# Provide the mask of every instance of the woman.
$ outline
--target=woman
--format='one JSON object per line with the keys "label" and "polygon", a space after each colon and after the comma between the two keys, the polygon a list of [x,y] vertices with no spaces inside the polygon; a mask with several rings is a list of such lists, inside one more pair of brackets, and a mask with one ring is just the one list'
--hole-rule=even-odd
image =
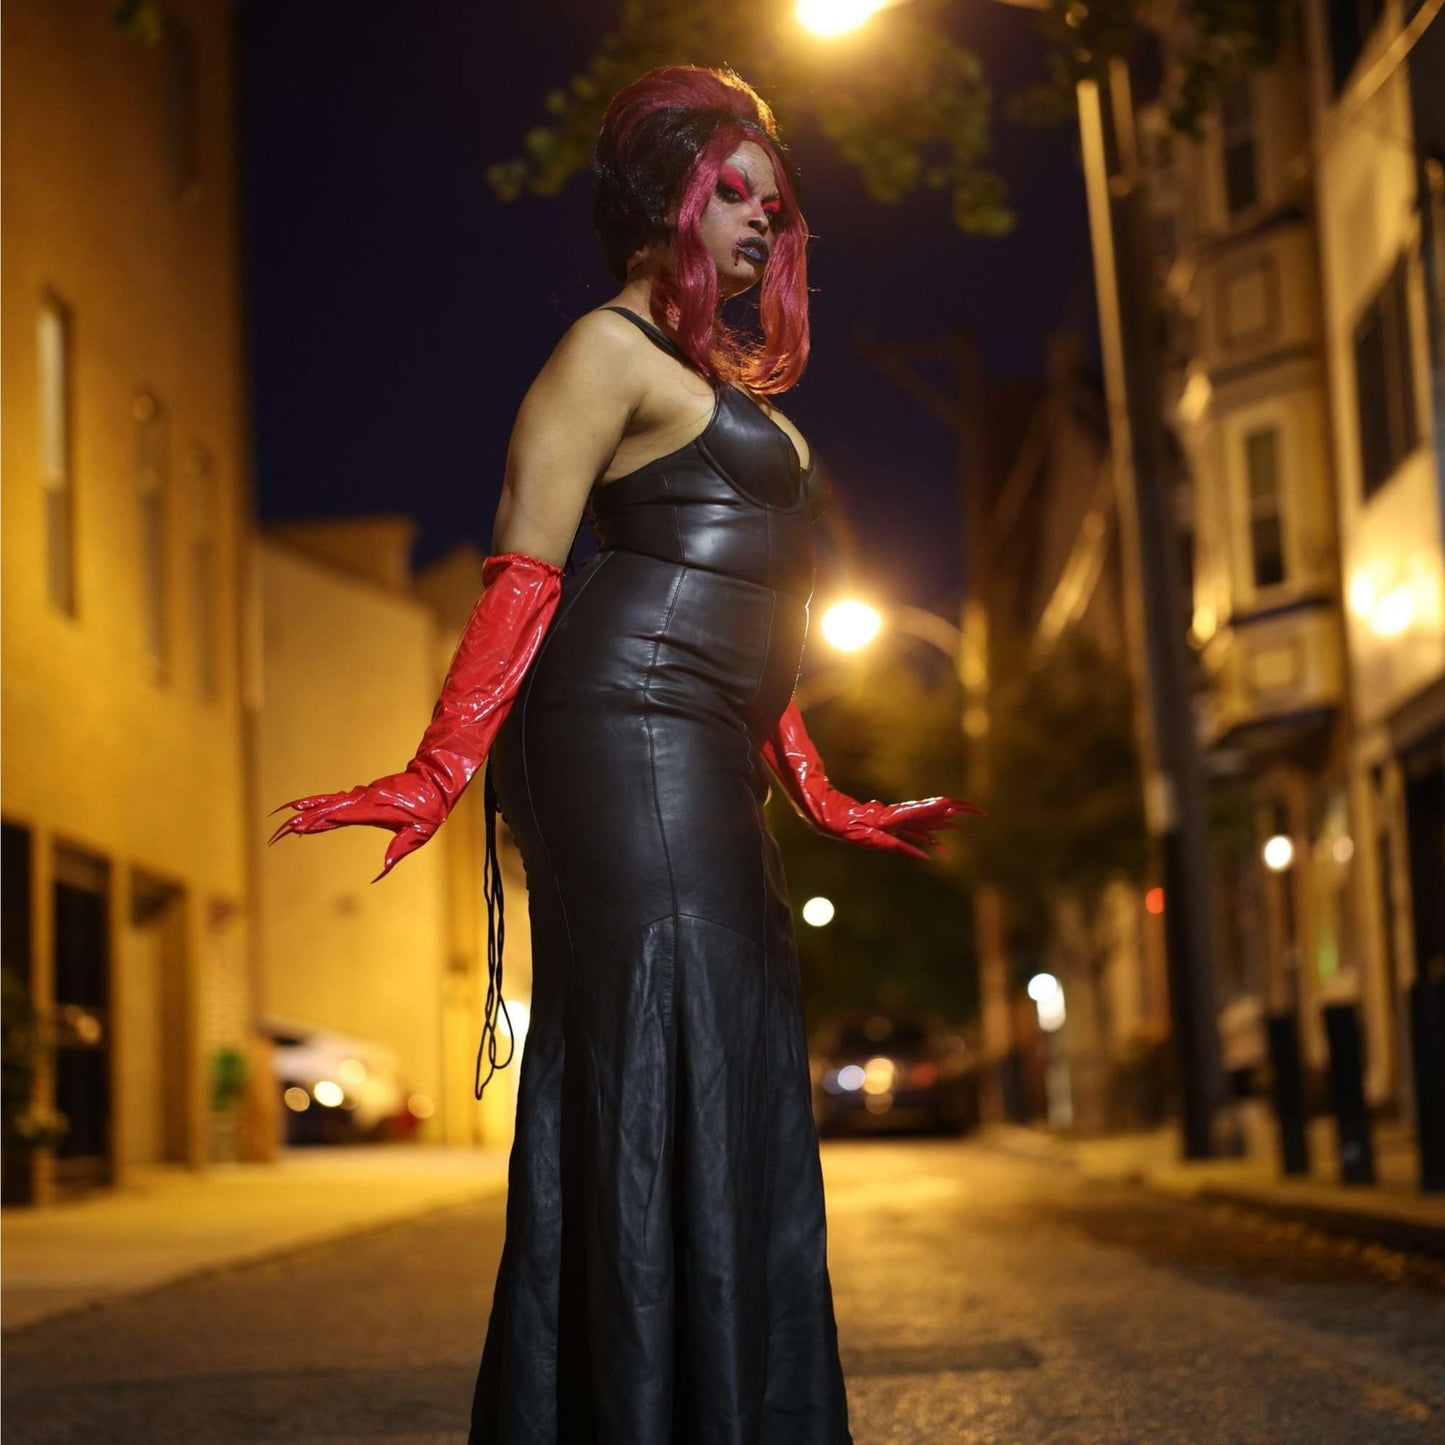
{"label": "woman", "polygon": [[[600,1442],[609,1445],[842,1445],[850,1440],[825,1247],[824,1204],[790,911],[779,854],[763,815],[769,768],[813,825],[842,838],[926,857],[950,819],[973,806],[943,798],[892,806],[854,801],[829,786],[793,702],[813,582],[814,463],[798,430],[764,399],[796,382],[807,358],[805,225],[769,107],[732,73],[671,66],[645,75],[611,101],[598,142],[596,220],[619,293],[570,327],[528,392],[517,418],[482,591],[417,756],[404,772],[347,793],[298,799],[275,837],[364,822],[393,830],[381,876],[433,834],[490,749],[489,781],[524,858],[533,931],[533,1000],[510,1165],[506,1237],[473,1404],[471,1445]],[[719,307],[758,283],[762,342],[747,344],[724,324]],[[601,549],[575,574],[563,570],[584,509]],[[490,951],[489,1028],[500,999],[500,951]]]}

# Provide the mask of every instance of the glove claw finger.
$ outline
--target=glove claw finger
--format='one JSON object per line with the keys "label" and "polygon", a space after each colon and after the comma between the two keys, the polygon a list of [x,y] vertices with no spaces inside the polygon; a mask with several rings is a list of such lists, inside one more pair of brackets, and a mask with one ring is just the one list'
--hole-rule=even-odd
{"label": "glove claw finger", "polygon": [[286,808],[303,811],[313,808],[331,795],[308,795],[286,802],[271,810],[269,816]]}

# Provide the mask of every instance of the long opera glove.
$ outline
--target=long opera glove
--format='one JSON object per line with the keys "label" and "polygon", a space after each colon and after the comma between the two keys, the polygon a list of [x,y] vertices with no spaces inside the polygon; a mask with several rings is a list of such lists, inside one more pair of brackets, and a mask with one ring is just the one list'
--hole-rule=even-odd
{"label": "long opera glove", "polygon": [[925,859],[936,855],[942,843],[935,833],[958,826],[953,820],[960,814],[982,814],[986,811],[974,803],[942,797],[888,804],[875,800],[860,802],[832,787],[825,776],[822,761],[804,727],[802,714],[791,699],[773,732],[761,746],[761,753],[800,814],[820,832],[870,847],[900,851]]}
{"label": "long opera glove", "polygon": [[279,806],[298,810],[283,821],[269,840],[272,844],[288,833],[312,834],[352,824],[389,828],[395,835],[388,846],[378,882],[403,858],[433,837],[486,756],[537,653],[560,597],[563,568],[521,552],[490,555],[482,565],[483,590],[456,650],[430,722],[415,755],[403,771],[344,792],[307,796]]}

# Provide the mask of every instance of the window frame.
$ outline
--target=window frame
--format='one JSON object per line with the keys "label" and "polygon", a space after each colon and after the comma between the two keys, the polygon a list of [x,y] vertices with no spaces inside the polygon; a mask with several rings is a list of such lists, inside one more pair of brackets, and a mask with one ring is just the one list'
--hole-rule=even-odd
{"label": "window frame", "polygon": [[42,495],[46,599],[58,615],[73,619],[79,618],[76,531],[74,341],[74,309],[57,293],[49,287],[42,289],[36,323],[39,479]]}
{"label": "window frame", "polygon": [[[1367,501],[1384,488],[1423,442],[1411,308],[1410,251],[1402,248],[1359,312],[1351,336],[1357,459],[1361,501]],[[1366,373],[1366,344],[1373,335],[1378,335],[1379,383],[1367,389],[1361,382]],[[1383,409],[1378,415],[1367,407],[1367,400],[1371,407],[1383,400]]]}

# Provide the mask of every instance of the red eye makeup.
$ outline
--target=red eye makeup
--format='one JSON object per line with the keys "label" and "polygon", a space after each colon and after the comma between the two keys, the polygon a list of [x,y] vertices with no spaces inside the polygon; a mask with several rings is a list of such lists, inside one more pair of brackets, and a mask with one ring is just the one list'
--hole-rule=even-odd
{"label": "red eye makeup", "polygon": [[[741,199],[752,199],[753,193],[751,185],[744,173],[730,164],[725,164],[720,168],[719,175],[720,183],[732,191]],[[779,215],[781,208],[780,198],[775,195],[762,202],[761,209],[771,220]]]}

